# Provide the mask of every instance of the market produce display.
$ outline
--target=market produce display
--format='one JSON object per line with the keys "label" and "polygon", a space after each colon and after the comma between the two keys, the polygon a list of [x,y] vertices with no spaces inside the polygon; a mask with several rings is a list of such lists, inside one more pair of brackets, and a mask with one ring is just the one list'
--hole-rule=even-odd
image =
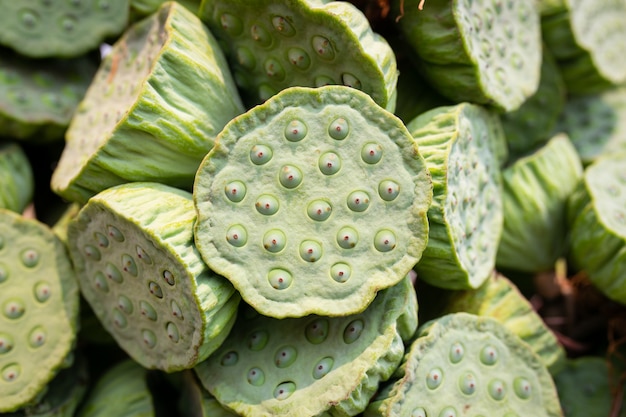
{"label": "market produce display", "polygon": [[626,0],[235,0],[0,0],[4,12],[0,26],[0,417],[234,417],[401,417],[626,416],[626,24]]}

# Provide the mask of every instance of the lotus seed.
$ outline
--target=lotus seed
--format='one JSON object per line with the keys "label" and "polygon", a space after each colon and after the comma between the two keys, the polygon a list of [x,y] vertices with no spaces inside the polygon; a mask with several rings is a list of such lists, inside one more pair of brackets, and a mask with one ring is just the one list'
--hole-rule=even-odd
{"label": "lotus seed", "polygon": [[93,260],[98,261],[101,259],[101,255],[98,249],[95,247],[91,245],[86,245],[84,249],[85,255],[88,259],[92,259]]}
{"label": "lotus seed", "polygon": [[488,365],[490,366],[495,364],[496,363],[498,359],[498,355],[497,351],[494,347],[490,346],[486,346],[481,350],[480,355],[480,360],[483,364]]}
{"label": "lotus seed", "polygon": [[315,366],[313,370],[313,379],[320,379],[327,375],[332,369],[334,364],[334,359],[330,357],[325,357],[318,362]]}
{"label": "lotus seed", "polygon": [[109,245],[109,240],[104,234],[97,232],[94,233],[94,238],[97,244],[100,248],[107,248]]}
{"label": "lotus seed", "polygon": [[279,252],[285,248],[286,242],[286,236],[281,230],[277,229],[273,229],[265,233],[263,240],[263,245],[266,250],[270,252],[275,253]]}
{"label": "lotus seed", "polygon": [[8,279],[9,275],[7,268],[2,264],[0,264],[0,284],[4,282]]}
{"label": "lotus seed", "polygon": [[109,292],[109,287],[106,279],[102,273],[101,272],[97,272],[94,277],[94,284],[95,288],[105,293]]}
{"label": "lotus seed", "polygon": [[247,242],[247,230],[241,225],[233,225],[227,230],[227,234],[226,239],[231,245],[236,247],[240,247],[244,246]]}
{"label": "lotus seed", "polygon": [[50,298],[51,294],[51,288],[49,283],[45,281],[39,281],[34,287],[34,295],[37,300],[42,303],[46,301]]}
{"label": "lotus seed", "polygon": [[311,63],[310,58],[306,51],[297,47],[288,49],[288,58],[290,63],[297,68],[304,70],[308,69]]}
{"label": "lotus seed", "polygon": [[7,382],[12,382],[16,380],[20,375],[21,371],[21,369],[19,365],[15,363],[13,363],[5,366],[2,371],[2,378]]}
{"label": "lotus seed", "polygon": [[128,323],[126,318],[123,314],[122,312],[117,309],[114,309],[112,315],[113,319],[113,323],[119,328],[126,328]]}
{"label": "lotus seed", "polygon": [[13,299],[8,299],[4,304],[3,308],[3,312],[6,317],[10,319],[18,319],[24,314],[25,310],[25,304],[21,300]]}
{"label": "lotus seed", "polygon": [[156,344],[157,340],[155,335],[151,330],[147,329],[143,329],[142,332],[143,341],[145,345],[149,348],[153,348]]}
{"label": "lotus seed", "polygon": [[277,386],[274,392],[274,397],[278,400],[284,400],[291,396],[296,390],[296,386],[295,383],[289,381],[281,383]]}
{"label": "lotus seed", "polygon": [[123,255],[122,256],[122,269],[126,272],[136,277],[138,274],[138,270],[136,264],[134,260],[130,255],[126,254],[125,254]]}
{"label": "lotus seed", "polygon": [[272,79],[278,81],[283,81],[285,77],[285,72],[281,64],[274,58],[270,58],[266,60],[264,67],[267,76]]}
{"label": "lotus seed", "polygon": [[368,208],[370,203],[370,199],[369,194],[364,191],[355,191],[350,193],[347,199],[347,204],[350,209],[355,212],[363,212]]}
{"label": "lotus seed", "polygon": [[31,29],[35,27],[38,22],[39,18],[38,14],[37,13],[33,11],[28,9],[25,9],[19,12],[21,20],[21,21],[26,28]]}
{"label": "lotus seed", "polygon": [[311,240],[304,240],[300,245],[299,252],[302,259],[308,262],[316,262],[321,258],[323,251],[321,244],[319,242]]}
{"label": "lotus seed", "polygon": [[531,384],[527,379],[520,377],[515,378],[513,385],[514,387],[514,391],[520,399],[526,399],[530,398],[532,392],[531,389]]}
{"label": "lotus seed", "polygon": [[0,333],[0,354],[4,354],[9,352],[14,347],[14,343],[12,337],[5,333]]}
{"label": "lotus seed", "polygon": [[286,188],[291,189],[296,188],[302,182],[303,176],[301,171],[297,167],[290,165],[285,165],[281,170],[279,176],[279,180],[282,185]]}
{"label": "lotus seed", "polygon": [[276,94],[277,94],[277,90],[271,86],[267,84],[261,84],[259,87],[258,92],[259,98],[263,101],[267,100]]}
{"label": "lotus seed", "polygon": [[40,257],[39,253],[35,249],[29,248],[30,249],[26,249],[21,252],[21,260],[23,265],[29,268],[33,268],[34,267],[38,264]]}
{"label": "lotus seed", "polygon": [[379,190],[379,194],[382,199],[386,201],[393,201],[398,197],[399,193],[399,184],[394,181],[390,180],[386,180],[380,182],[378,190]]}
{"label": "lotus seed", "polygon": [[285,128],[284,134],[286,139],[291,142],[298,142],[305,138],[308,132],[307,126],[301,121],[297,119],[293,119]]}
{"label": "lotus seed", "polygon": [[281,16],[274,16],[272,19],[272,24],[275,30],[281,34],[288,37],[295,35],[295,29],[287,19]]}
{"label": "lotus seed", "polygon": [[459,387],[462,392],[467,395],[473,395],[476,390],[477,384],[476,379],[473,373],[469,372],[463,375],[459,379]]}
{"label": "lotus seed", "polygon": [[261,165],[265,164],[271,160],[273,156],[273,153],[270,147],[265,145],[254,145],[250,152],[250,158],[252,162],[256,165]]}
{"label": "lotus seed", "polygon": [[489,383],[489,388],[488,386],[489,393],[492,398],[496,400],[501,400],[505,397],[506,393],[505,386],[504,382],[498,379],[495,379]]}
{"label": "lotus seed", "polygon": [[345,226],[338,231],[337,236],[337,242],[339,246],[345,249],[351,249],[355,247],[358,242],[358,232],[353,228],[349,226]]}
{"label": "lotus seed", "polygon": [[260,46],[265,47],[269,47],[272,42],[272,38],[267,31],[261,26],[256,24],[251,27],[251,35],[253,40],[257,42]]}
{"label": "lotus seed", "polygon": [[333,48],[330,42],[327,38],[320,36],[314,36],[312,39],[312,46],[320,58],[330,61],[335,58],[335,53]]}
{"label": "lotus seed", "polygon": [[168,270],[164,270],[162,274],[163,277],[167,284],[171,286],[175,285],[175,279],[172,273]]}
{"label": "lotus seed", "polygon": [[329,135],[334,139],[338,140],[342,140],[346,138],[349,132],[349,126],[347,120],[343,118],[339,118],[330,123],[328,130]]}
{"label": "lotus seed", "polygon": [[334,80],[331,77],[323,75],[320,75],[315,77],[314,82],[315,87],[321,87],[329,85],[334,84]]}
{"label": "lotus seed", "polygon": [[356,319],[349,323],[346,327],[343,334],[343,339],[345,343],[350,344],[354,342],[359,338],[362,333],[364,329],[364,323],[361,319]]}
{"label": "lotus seed", "polygon": [[265,377],[264,373],[260,368],[256,367],[249,369],[247,376],[247,380],[250,384],[255,386],[259,386],[263,385],[265,381]]}
{"label": "lotus seed", "polygon": [[382,148],[379,144],[375,143],[366,143],[362,148],[361,152],[361,156],[362,160],[368,164],[375,164],[379,162],[382,158],[383,152]]}
{"label": "lotus seed", "polygon": [[114,226],[110,225],[107,228],[107,232],[108,236],[112,238],[118,242],[122,242],[126,239],[125,238],[121,231]]}
{"label": "lotus seed", "polygon": [[228,199],[233,202],[241,202],[244,198],[246,194],[246,187],[243,182],[239,181],[232,181],[226,185],[225,190],[225,194]]}
{"label": "lotus seed", "polygon": [[454,364],[458,363],[463,359],[464,355],[464,346],[459,342],[455,342],[451,347],[449,357],[451,362]]}
{"label": "lotus seed", "polygon": [[416,408],[411,412],[411,413],[410,417],[427,417],[426,411],[424,408],[420,407]]}
{"label": "lotus seed", "polygon": [[255,351],[259,351],[263,349],[267,344],[269,340],[269,335],[267,331],[259,330],[252,333],[249,338],[248,345],[248,349]]}
{"label": "lotus seed", "polygon": [[349,279],[351,275],[351,268],[348,264],[344,263],[335,263],[331,268],[330,272],[331,276],[336,282],[343,283]]}
{"label": "lotus seed", "polygon": [[29,344],[32,348],[36,348],[40,347],[45,343],[47,334],[42,326],[37,326],[30,331],[29,338]]}
{"label": "lotus seed", "polygon": [[142,300],[139,304],[139,309],[141,314],[145,317],[152,321],[156,321],[157,319],[157,313],[155,309],[147,302]]}
{"label": "lotus seed", "polygon": [[65,32],[73,32],[75,28],[77,22],[75,21],[77,20],[70,16],[65,16],[62,21],[62,27]]}
{"label": "lotus seed", "polygon": [[362,87],[360,80],[353,75],[349,73],[343,73],[341,77],[343,85],[350,87],[355,88],[360,90]]}
{"label": "lotus seed", "polygon": [[336,153],[332,152],[327,152],[321,155],[319,159],[318,166],[321,172],[325,175],[332,175],[337,173],[341,168],[341,159]]}
{"label": "lotus seed", "polygon": [[292,274],[283,269],[278,268],[270,270],[268,274],[268,282],[274,289],[281,290],[287,289],[291,284],[293,280]]}
{"label": "lotus seed", "polygon": [[153,281],[149,281],[148,286],[149,292],[156,297],[160,299],[163,298],[163,293],[161,288],[160,285]]}
{"label": "lotus seed", "polygon": [[439,368],[434,368],[427,374],[426,379],[426,385],[427,385],[429,389],[435,389],[440,386],[442,382],[443,376],[442,370]]}
{"label": "lotus seed", "polygon": [[280,368],[284,368],[289,366],[295,361],[297,357],[297,353],[296,349],[292,346],[284,346],[277,351],[275,355],[275,365]]}
{"label": "lotus seed", "polygon": [[242,47],[238,47],[236,51],[236,58],[238,63],[244,68],[251,70],[256,66],[256,60],[254,55],[248,48]]}
{"label": "lotus seed", "polygon": [[258,198],[255,204],[255,207],[260,214],[267,215],[273,215],[278,211],[279,207],[279,202],[274,196],[267,194],[261,194]]}
{"label": "lotus seed", "polygon": [[382,229],[376,233],[374,240],[374,245],[377,250],[381,252],[388,252],[396,248],[396,237],[394,233],[390,230],[386,229]]}
{"label": "lotus seed", "polygon": [[453,407],[446,407],[440,412],[439,417],[457,417],[457,413],[455,408]]}
{"label": "lotus seed", "polygon": [[238,363],[238,354],[233,351],[229,351],[231,352],[227,352],[222,358],[220,362],[222,366],[232,366]]}
{"label": "lotus seed", "polygon": [[98,2],[98,6],[101,10],[106,12],[107,11],[110,9],[110,4],[109,0],[99,0]]}
{"label": "lotus seed", "polygon": [[230,14],[225,13],[220,16],[220,22],[222,27],[228,34],[232,36],[236,36],[240,35],[243,31],[243,27],[242,23],[240,19]]}
{"label": "lotus seed", "polygon": [[315,344],[319,344],[325,341],[328,336],[329,330],[329,321],[324,318],[318,318],[306,326],[305,333],[306,338],[310,343]]}
{"label": "lotus seed", "polygon": [[177,327],[174,323],[170,322],[168,322],[166,326],[166,330],[169,338],[172,342],[176,343],[180,340],[179,331]]}
{"label": "lotus seed", "polygon": [[184,318],[182,311],[178,304],[175,300],[172,300],[170,306],[171,306],[172,314],[173,316],[179,318],[177,319],[183,320]]}
{"label": "lotus seed", "polygon": [[307,213],[310,218],[315,221],[324,221],[328,219],[331,214],[332,210],[331,205],[327,201],[323,200],[317,200],[310,203],[307,208]]}
{"label": "lotus seed", "polygon": [[105,274],[107,278],[118,283],[122,283],[123,282],[123,278],[120,272],[113,264],[109,263],[107,263],[105,267]]}
{"label": "lotus seed", "polygon": [[118,306],[121,311],[127,314],[131,314],[133,311],[133,305],[130,299],[124,295],[120,295],[118,298]]}

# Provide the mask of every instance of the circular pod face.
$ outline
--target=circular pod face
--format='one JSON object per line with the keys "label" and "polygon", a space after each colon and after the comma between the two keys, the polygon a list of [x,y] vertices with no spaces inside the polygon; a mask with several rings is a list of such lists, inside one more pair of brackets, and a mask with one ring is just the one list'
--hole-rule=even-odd
{"label": "circular pod face", "polygon": [[28,404],[40,393],[64,365],[64,359],[70,352],[75,342],[78,317],[79,293],[72,267],[63,245],[47,226],[34,220],[27,220],[8,210],[0,209],[0,399],[0,412],[10,412]]}
{"label": "circular pod face", "polygon": [[428,230],[426,211],[432,199],[432,182],[423,161],[410,135],[400,120],[378,106],[365,94],[347,87],[329,86],[315,89],[296,87],[286,90],[227,125],[218,138],[215,147],[206,157],[197,173],[194,191],[194,200],[198,214],[195,232],[196,245],[210,268],[229,279],[241,293],[243,298],[262,314],[275,317],[297,317],[309,314],[344,315],[362,311],[371,301],[377,291],[398,283],[419,259],[425,246]]}

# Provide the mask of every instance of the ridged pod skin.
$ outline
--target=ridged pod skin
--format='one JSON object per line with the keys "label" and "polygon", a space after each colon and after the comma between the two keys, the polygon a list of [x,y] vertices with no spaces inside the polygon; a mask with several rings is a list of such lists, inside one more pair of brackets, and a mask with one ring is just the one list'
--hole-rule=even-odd
{"label": "ridged pod skin", "polygon": [[413,336],[417,327],[417,300],[411,280],[408,276],[401,283],[380,292],[363,313],[341,317],[331,317],[312,315],[300,318],[275,319],[259,315],[247,305],[243,305],[237,324],[222,346],[211,357],[194,368],[203,386],[225,406],[246,417],[297,416],[301,417],[326,416],[353,416],[362,412],[383,381],[388,379],[401,361],[405,342]]}
{"label": "ridged pod skin", "polygon": [[576,271],[584,271],[595,286],[609,298],[626,305],[626,286],[624,282],[626,275],[626,169],[626,152],[601,157],[586,168],[582,179],[568,201],[567,218],[570,233],[568,257]]}
{"label": "ridged pod skin", "polygon": [[0,143],[0,182],[2,185],[2,191],[0,191],[0,208],[7,209],[19,213],[21,213],[32,200],[34,195],[34,176],[32,167],[28,158],[22,147],[16,143],[6,142],[8,143]]}
{"label": "ridged pod skin", "polygon": [[37,401],[38,397],[58,372],[69,365],[66,359],[74,348],[78,324],[79,290],[69,257],[64,246],[46,225],[36,220],[23,218],[19,214],[0,208],[0,399],[0,413],[15,411]]}
{"label": "ridged pod skin", "polygon": [[332,84],[350,86],[368,94],[382,107],[392,112],[395,108],[397,77],[395,54],[385,39],[373,31],[365,15],[351,3],[343,1],[307,0],[227,0],[203,0],[199,15],[220,40],[232,66],[235,78],[241,90],[247,94],[245,100],[249,106],[261,103],[281,90],[292,86],[315,87]]}
{"label": "ridged pod skin", "polygon": [[113,187],[92,197],[68,226],[68,244],[83,295],[104,327],[133,359],[145,367],[171,372],[190,368],[207,357],[222,343],[233,324],[240,297],[229,282],[208,269],[194,246],[192,230],[196,215],[190,193],[160,184],[152,183],[132,183]]}
{"label": "ridged pod skin", "polygon": [[197,17],[177,2],[167,2],[155,13],[130,27],[114,45],[112,51],[102,62],[93,82],[79,106],[66,134],[66,145],[51,179],[51,189],[65,199],[81,203],[103,189],[126,182],[141,181],[152,181],[190,190],[195,173],[203,157],[212,147],[215,136],[229,120],[244,111],[225,58],[213,36]]}
{"label": "ridged pod skin", "polygon": [[[163,3],[165,3],[169,0],[130,0],[131,16],[136,17],[141,16],[145,16],[153,13],[159,9]],[[178,3],[180,3],[193,13],[198,14],[199,9],[201,0],[177,0]]]}
{"label": "ridged pod skin", "polygon": [[577,187],[583,175],[583,167],[578,153],[566,134],[560,133],[551,138],[549,142],[533,152],[514,161],[502,171],[504,224],[496,258],[498,268],[529,272],[541,272],[553,269],[558,258],[566,254],[568,242],[568,225],[566,213],[568,199]]}
{"label": "ridged pod skin", "polygon": [[423,417],[429,416],[454,417],[466,415],[469,409],[473,414],[493,417],[525,415],[539,417],[562,417],[555,385],[547,369],[527,345],[495,319],[461,312],[447,315],[420,325],[416,339],[411,345],[400,366],[388,384],[382,388],[364,412],[363,417],[391,417],[400,416]]}
{"label": "ridged pod skin", "polygon": [[428,210],[429,230],[429,240],[422,257],[414,268],[420,278],[432,285],[453,289],[477,288],[489,277],[495,266],[495,258],[503,224],[500,165],[506,150],[506,144],[498,116],[484,107],[468,103],[435,108],[422,114],[406,125],[424,157],[433,181],[433,202]]}

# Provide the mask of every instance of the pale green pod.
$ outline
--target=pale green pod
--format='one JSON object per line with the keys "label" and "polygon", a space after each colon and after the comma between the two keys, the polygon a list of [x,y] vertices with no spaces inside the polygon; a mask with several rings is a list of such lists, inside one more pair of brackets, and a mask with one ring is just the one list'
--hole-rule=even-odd
{"label": "pale green pod", "polygon": [[460,312],[446,315],[421,325],[416,338],[390,382],[365,409],[364,417],[426,416],[457,417],[466,416],[469,409],[474,416],[504,417],[512,416],[561,417],[562,414],[555,385],[547,369],[527,345],[495,319]]}
{"label": "pale green pod", "polygon": [[229,279],[240,292],[244,300],[264,315],[280,318],[314,314],[336,316],[361,312],[373,299],[377,291],[398,283],[418,261],[426,244],[428,229],[426,214],[432,195],[430,175],[414,141],[400,120],[379,106],[366,93],[344,86],[327,86],[318,88],[291,87],[230,122],[220,134],[212,151],[207,155],[198,171],[194,188],[194,202],[199,215],[194,231],[197,248],[210,268]]}
{"label": "pale green pod", "polygon": [[46,225],[36,220],[24,218],[12,211],[0,208],[0,399],[0,413],[14,411],[27,405],[37,399],[59,370],[67,366],[65,359],[74,347],[78,323],[79,290],[71,263],[64,246]]}
{"label": "pale green pod", "polygon": [[0,183],[1,187],[0,196],[0,208],[7,209],[21,214],[25,208],[33,200],[35,184],[33,170],[28,157],[21,146],[16,143],[7,142],[5,143],[0,143]]}
{"label": "pale green pod", "polygon": [[553,269],[557,259],[565,255],[567,247],[568,228],[566,216],[567,201],[578,185],[582,177],[583,169],[578,153],[566,134],[560,133],[551,138],[549,142],[532,153],[518,159],[502,171],[504,224],[496,258],[496,264],[498,268],[530,272],[540,272]]}
{"label": "pale green pod", "polygon": [[66,133],[66,145],[51,179],[51,189],[67,200],[82,203],[103,189],[126,182],[152,181],[190,190],[195,173],[203,157],[212,147],[215,136],[230,119],[244,111],[223,54],[213,36],[197,17],[180,4],[169,1],[152,15],[130,27],[102,62]]}
{"label": "pale green pod", "polygon": [[347,1],[301,0],[280,1],[276,0],[203,0],[200,10],[200,16],[220,40],[232,66],[236,81],[250,105],[262,102],[285,88],[294,86],[315,87],[326,85],[345,85],[363,91],[372,97],[376,103],[390,111],[394,111],[397,77],[395,54],[385,39],[373,31],[366,17],[357,7]]}
{"label": "pale green pod", "polygon": [[342,317],[310,316],[298,318],[277,319],[259,315],[246,304],[233,330],[224,343],[214,354],[195,368],[202,384],[221,404],[243,416],[252,417],[287,416],[311,417],[320,415],[329,416],[353,416],[362,412],[383,381],[388,379],[401,361],[404,351],[403,340],[411,338],[417,327],[417,305],[415,292],[410,280],[407,276],[401,283],[378,293],[374,301],[361,313]]}
{"label": "pale green pod", "polygon": [[81,292],[104,327],[133,359],[145,367],[171,372],[192,367],[209,356],[223,341],[234,322],[239,296],[227,280],[208,269],[194,246],[192,230],[196,215],[190,193],[156,183],[130,183],[110,188],[92,197],[68,226],[68,244],[79,282]]}
{"label": "pale green pod", "polygon": [[496,253],[501,234],[503,221],[500,165],[506,145],[499,117],[481,106],[468,103],[463,103],[452,106],[439,107],[424,113],[406,125],[423,155],[433,180],[433,202],[428,211],[429,229],[428,244],[420,260],[414,268],[420,278],[432,285],[453,289],[477,288],[489,277],[495,266]]}
{"label": "pale green pod", "polygon": [[393,0],[392,5],[396,18],[398,30],[403,34],[413,53],[421,71],[435,89],[454,102],[469,102],[491,106],[501,111],[509,112],[517,109],[538,89],[542,56],[540,17],[535,3],[530,1],[502,0],[475,1],[469,0],[427,1],[423,8],[418,7],[420,0]]}

